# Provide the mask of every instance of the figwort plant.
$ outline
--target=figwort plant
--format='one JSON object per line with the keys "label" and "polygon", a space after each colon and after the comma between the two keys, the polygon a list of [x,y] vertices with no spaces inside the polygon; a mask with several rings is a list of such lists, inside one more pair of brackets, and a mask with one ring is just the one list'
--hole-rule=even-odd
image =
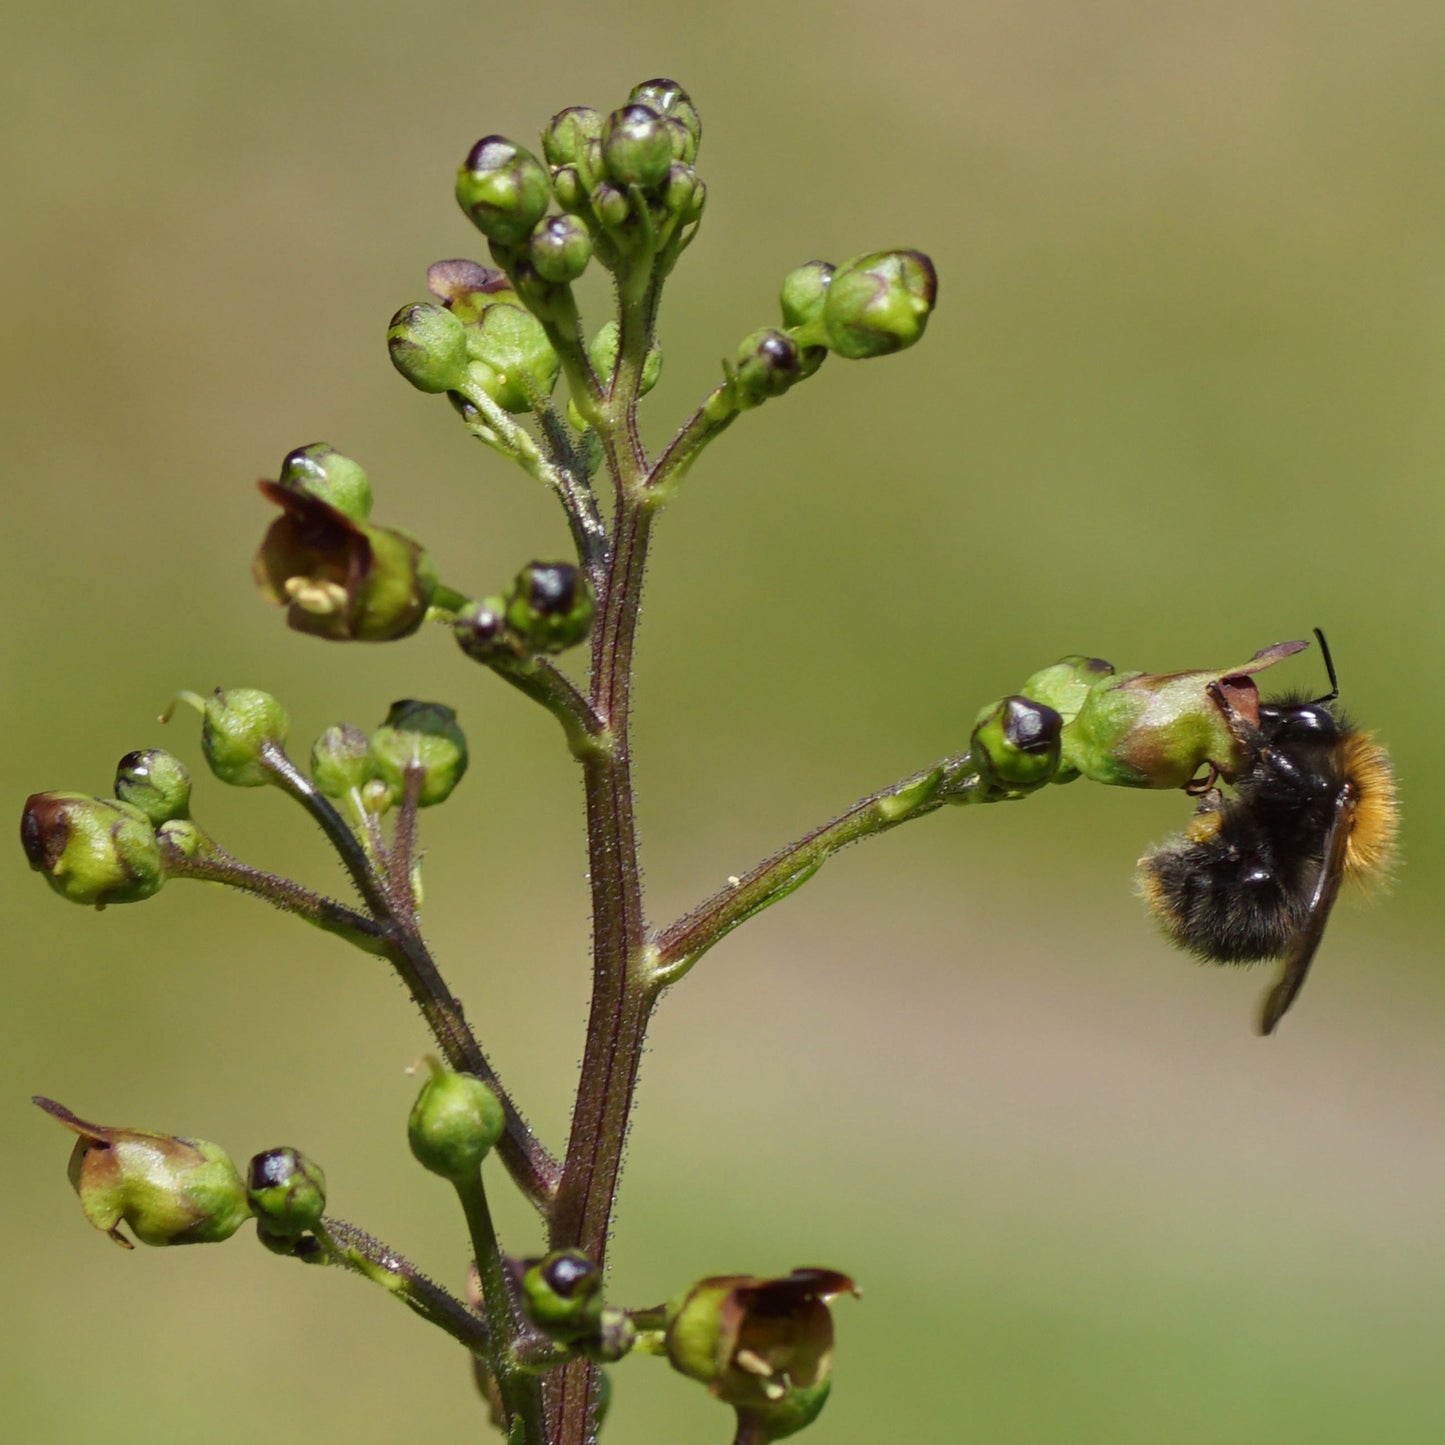
{"label": "figwort plant", "polygon": [[[854,1289],[845,1273],[810,1267],[781,1278],[725,1275],[683,1284],[665,1305],[627,1308],[608,1298],[605,1256],[644,1035],[658,998],[731,930],[804,884],[839,848],[944,807],[1009,800],[1081,776],[1127,786],[1177,787],[1242,771],[1259,702],[1249,674],[1297,648],[1285,643],[1234,669],[1153,677],[1070,656],[979,713],[965,749],[874,793],[743,874],[673,923],[656,927],[646,913],[631,781],[630,683],[651,529],[705,449],[739,417],[813,377],[830,356],[862,361],[900,351],[922,338],[938,292],[932,262],[916,250],[869,251],[838,264],[810,260],[783,278],[779,324],[753,330],[723,365],[722,378],[656,457],[643,450],[637,410],[660,368],[656,326],[663,285],[698,230],[707,194],[695,168],[701,130],[697,110],[675,82],[649,80],[611,114],[573,105],[551,118],[538,155],[498,135],[476,142],[458,170],[456,199],[488,244],[489,262],[441,260],[427,272],[431,300],[403,307],[386,333],[395,368],[418,389],[444,396],[471,434],[553,491],[566,516],[576,556],[528,564],[497,592],[476,596],[439,577],[421,542],[373,518],[371,485],[361,465],[324,443],[294,449],[260,491],[278,510],[255,558],[255,582],[295,629],[332,642],[403,640],[430,621],[451,627],[461,654],[524,693],[556,720],[584,781],[593,942],[591,1007],[570,1135],[558,1152],[539,1139],[490,1062],[425,941],[420,922],[419,813],[447,801],[467,771],[467,746],[452,709],[438,702],[399,701],[373,731],[339,723],[314,740],[304,764],[287,751],[289,718],[277,699],[249,687],[177,698],[200,713],[203,757],[224,784],[279,788],[313,819],[341,861],[356,897],[337,901],[234,857],[191,816],[191,782],[181,761],[159,749],[124,756],[111,799],[54,791],[29,798],[21,835],[30,862],[64,898],[98,907],[150,898],[170,879],[202,879],[256,895],[391,965],[418,1005],[436,1047],[407,1126],[415,1159],[452,1185],[469,1228],[474,1264],[466,1292],[454,1295],[360,1228],[328,1214],[323,1170],[292,1148],[269,1149],[240,1172],[216,1144],[86,1122],[52,1100],[36,1101],[77,1137],[69,1171],[87,1218],[119,1243],[176,1244],[225,1240],[250,1219],[270,1252],[310,1264],[343,1267],[380,1286],[465,1347],[493,1422],[513,1445],[585,1445],[602,1427],[607,1396],[603,1366],[635,1351],[663,1358],[735,1412],[736,1443],[779,1440],[813,1421],[829,1393],[833,1332],[829,1301]],[[538,1227],[523,1256],[500,1245],[487,1197],[502,1175],[537,1209]],[[616,316],[588,332],[572,286],[594,264],[612,277]],[[587,665],[576,683],[552,659],[585,645]]]}

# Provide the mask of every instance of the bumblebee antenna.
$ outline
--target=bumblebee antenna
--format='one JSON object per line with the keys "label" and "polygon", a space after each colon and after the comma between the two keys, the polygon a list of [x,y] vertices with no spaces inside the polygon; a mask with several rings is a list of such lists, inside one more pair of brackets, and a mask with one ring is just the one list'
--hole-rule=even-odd
{"label": "bumblebee antenna", "polygon": [[1317,627],[1312,630],[1318,642],[1331,686],[1331,691],[1327,694],[1312,701],[1316,704],[1328,703],[1337,699],[1340,691],[1331,653],[1323,631]]}

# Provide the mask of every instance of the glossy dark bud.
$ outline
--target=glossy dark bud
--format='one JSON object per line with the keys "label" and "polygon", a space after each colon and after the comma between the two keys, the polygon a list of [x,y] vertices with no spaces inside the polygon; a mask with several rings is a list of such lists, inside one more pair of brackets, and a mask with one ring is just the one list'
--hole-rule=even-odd
{"label": "glossy dark bud", "polygon": [[113,904],[141,901],[154,895],[166,881],[162,854],[153,823],[140,809],[119,801],[66,792],[48,792],[31,795],[23,808],[20,831],[22,845],[33,870],[42,872],[53,889],[67,900],[100,908]]}
{"label": "glossy dark bud", "polygon": [[594,608],[594,594],[590,583],[577,567],[570,564],[533,562],[518,573],[507,595],[505,616],[508,626],[533,652],[559,653],[582,641],[590,630]]}
{"label": "glossy dark bud", "polygon": [[453,710],[445,705],[408,699],[394,702],[383,725],[369,739],[378,777],[391,787],[397,797],[404,795],[410,775],[420,773],[419,807],[433,806],[446,800],[465,774],[468,764],[467,744]]}
{"label": "glossy dark bud", "polygon": [[830,349],[848,359],[865,359],[887,354],[910,347],[922,337],[937,296],[937,278],[931,260],[919,251],[886,251],[858,256],[838,267],[829,283],[821,317]]}
{"label": "glossy dark bud", "polygon": [[603,128],[603,117],[595,108],[584,106],[571,106],[553,116],[542,136],[543,153],[546,160],[555,167],[570,165],[586,168],[587,163],[588,141],[600,140]]}
{"label": "glossy dark bud", "polygon": [[454,390],[464,382],[468,358],[465,326],[451,311],[441,306],[419,303],[402,308],[393,318],[387,332],[388,350],[394,366],[409,382],[423,392],[438,393]]}
{"label": "glossy dark bud", "polygon": [[187,818],[192,784],[188,771],[178,758],[162,749],[147,749],[127,753],[118,764],[114,791],[118,800],[140,810],[156,827],[171,820]]}
{"label": "glossy dark bud", "polygon": [[689,164],[695,159],[702,132],[700,117],[688,94],[677,82],[662,77],[637,84],[629,95],[629,102],[650,107],[663,117],[687,139],[679,141],[674,134],[674,147],[678,158]]}
{"label": "glossy dark bud", "polygon": [[768,328],[754,333],[742,342],[737,353],[734,376],[738,402],[744,407],[753,407],[772,397],[780,396],[809,373],[805,367],[802,352],[796,341],[784,331]]}
{"label": "glossy dark bud", "polygon": [[376,764],[371,752],[369,739],[361,730],[351,725],[337,724],[327,729],[313,744],[311,752],[311,776],[321,792],[330,798],[341,798],[364,787],[376,776]]}
{"label": "glossy dark bud", "polygon": [[635,186],[646,192],[657,190],[666,179],[674,159],[673,143],[669,127],[658,112],[648,105],[632,103],[611,114],[604,125],[602,140],[603,162],[608,175],[615,184],[624,189]]}
{"label": "glossy dark bud", "polygon": [[1003,699],[980,712],[971,736],[970,751],[976,766],[988,781],[1016,793],[1031,791],[1053,780],[1059,766],[1063,720],[1059,713],[1049,706],[1018,694]]}
{"label": "glossy dark bud", "polygon": [[528,252],[532,264],[543,279],[558,284],[569,284],[583,274],[592,256],[592,242],[585,225],[575,215],[549,216],[538,224],[529,241]]}
{"label": "glossy dark bud", "polygon": [[505,601],[495,597],[483,599],[470,605],[457,615],[452,625],[457,642],[464,653],[475,661],[486,663],[503,654],[516,655],[505,621]]}
{"label": "glossy dark bud", "polygon": [[282,1147],[256,1154],[250,1162],[247,1184],[247,1199],[260,1227],[271,1237],[292,1238],[315,1228],[325,1212],[326,1186],[324,1173],[318,1165],[294,1148]]}
{"label": "glossy dark bud", "polygon": [[468,217],[491,240],[505,244],[521,244],[545,213],[552,198],[548,171],[530,152],[503,137],[493,135],[476,142],[459,171],[456,188],[457,200]]}
{"label": "glossy dark bud", "polygon": [[784,325],[791,328],[814,325],[820,319],[831,281],[836,269],[831,263],[814,259],[794,269],[784,279],[780,296],[780,301]]}
{"label": "glossy dark bud", "polygon": [[455,1183],[469,1182],[505,1131],[505,1112],[493,1089],[473,1075],[446,1072],[430,1062],[431,1074],[423,1086],[408,1120],[408,1135],[413,1155],[426,1169]]}
{"label": "glossy dark bud", "polygon": [[315,443],[292,450],[283,460],[276,485],[290,492],[301,492],[330,506],[351,520],[363,522],[369,517],[372,505],[372,493],[368,477],[359,464],[326,443]]}
{"label": "glossy dark bud", "polygon": [[251,1214],[243,1182],[226,1152],[212,1143],[157,1133],[89,1124],[52,1100],[36,1097],[34,1102],[78,1137],[69,1164],[69,1175],[88,1221],[125,1248],[133,1247],[118,1227],[124,1222],[142,1243],[155,1246],[217,1242],[228,1239]]}
{"label": "glossy dark bud", "polygon": [[522,1278],[521,1299],[527,1318],[551,1337],[566,1344],[597,1334],[603,1306],[602,1292],[603,1271],[580,1249],[564,1249],[552,1253],[530,1265]]}

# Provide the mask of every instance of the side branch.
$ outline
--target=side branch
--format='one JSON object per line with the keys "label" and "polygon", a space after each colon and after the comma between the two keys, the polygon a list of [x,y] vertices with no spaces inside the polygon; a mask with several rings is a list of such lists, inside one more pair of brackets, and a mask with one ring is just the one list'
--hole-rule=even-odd
{"label": "side branch", "polygon": [[977,778],[967,754],[944,760],[868,796],[831,821],[816,828],[736,879],[655,937],[650,953],[652,986],[657,991],[679,980],[706,951],[741,924],[795,890],[812,877],[829,857],[846,846],[932,812],[950,801],[970,801],[974,793],[969,785]]}

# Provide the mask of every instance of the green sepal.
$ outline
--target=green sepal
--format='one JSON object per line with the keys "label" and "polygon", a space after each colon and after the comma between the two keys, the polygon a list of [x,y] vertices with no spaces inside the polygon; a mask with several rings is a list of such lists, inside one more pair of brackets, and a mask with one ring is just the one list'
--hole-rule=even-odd
{"label": "green sepal", "polygon": [[138,808],[121,801],[68,792],[47,792],[30,795],[21,814],[21,842],[32,869],[43,873],[53,890],[71,902],[97,907],[141,901],[154,895],[165,882],[164,860],[153,822]]}
{"label": "green sepal", "polygon": [[276,485],[291,492],[302,492],[325,503],[353,521],[364,522],[369,517],[373,500],[369,478],[359,464],[326,443],[315,443],[294,449],[283,458]]}
{"label": "green sepal", "polygon": [[451,310],[428,303],[418,303],[404,307],[392,318],[387,331],[388,350],[394,366],[412,385],[427,394],[454,390],[463,384],[469,360],[465,326]]}
{"label": "green sepal", "polygon": [[371,752],[369,739],[359,728],[345,724],[335,724],[317,738],[311,749],[311,775],[321,793],[332,798],[342,798],[362,788],[376,776],[376,764]]}
{"label": "green sepal", "polygon": [[224,783],[247,787],[262,786],[275,781],[266,757],[272,749],[283,750],[291,723],[285,710],[273,696],[255,688],[217,689],[206,699],[193,694],[180,694],[178,700],[188,701],[202,712],[202,749],[213,774]]}
{"label": "green sepal", "polygon": [[465,774],[469,762],[465,736],[457,724],[455,711],[443,704],[406,699],[393,703],[382,726],[371,735],[370,748],[379,778],[391,787],[397,797],[404,795],[408,777],[415,768],[421,771],[421,784],[417,802],[421,808],[445,802]]}
{"label": "green sepal", "polygon": [[784,325],[791,328],[815,325],[820,320],[830,284],[836,268],[830,263],[814,259],[797,267],[784,278],[780,294],[780,303]]}
{"label": "green sepal", "polygon": [[469,1182],[505,1131],[505,1111],[494,1090],[474,1076],[442,1070],[433,1060],[427,1060],[429,1072],[408,1119],[408,1136],[413,1156],[429,1171],[458,1184]]}
{"label": "green sepal", "polygon": [[475,321],[465,327],[467,353],[470,360],[461,389],[473,384],[508,412],[523,413],[533,410],[534,398],[551,396],[562,365],[540,321],[511,294],[508,300],[490,300],[480,311]]}
{"label": "green sepal", "polygon": [[907,250],[866,253],[841,264],[830,279],[818,321],[825,336],[806,338],[806,342],[825,341],[831,350],[848,359],[868,359],[905,349],[921,339],[936,300],[938,280],[931,260],[921,252]]}

